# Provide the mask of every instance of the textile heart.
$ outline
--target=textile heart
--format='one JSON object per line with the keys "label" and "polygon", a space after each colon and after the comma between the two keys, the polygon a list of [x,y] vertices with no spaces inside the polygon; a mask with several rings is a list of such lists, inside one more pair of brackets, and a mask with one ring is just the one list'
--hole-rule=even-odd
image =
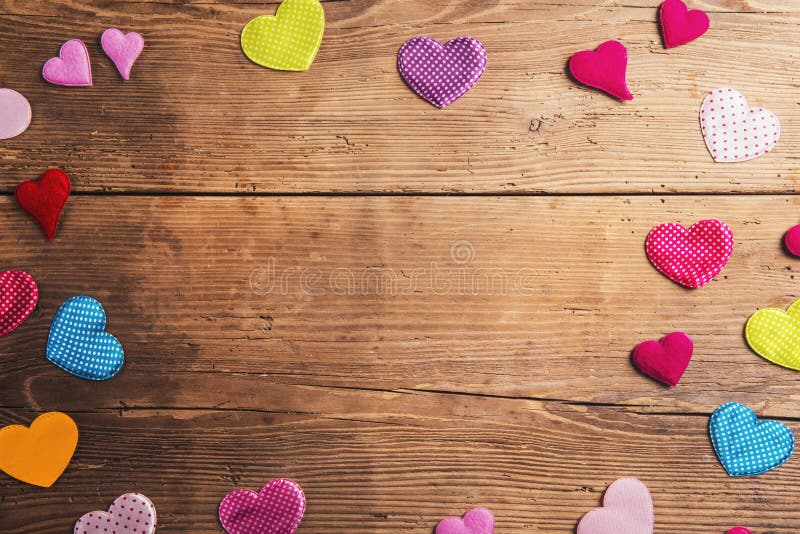
{"label": "textile heart", "polygon": [[693,351],[693,343],[690,337],[682,332],[673,332],[664,337],[660,342],[653,340],[642,342],[635,347],[633,354],[633,360],[637,368],[646,375],[658,381],[673,387],[677,385],[691,359]]}
{"label": "textile heart", "polygon": [[107,511],[93,511],[82,516],[75,524],[73,534],[152,534],[156,532],[157,519],[156,510],[152,502],[144,495],[137,493],[127,493],[115,499]]}
{"label": "textile heart", "polygon": [[60,368],[78,377],[91,380],[106,380],[116,375],[120,370],[124,362],[124,352],[121,344],[114,336],[106,332],[106,314],[101,304],[96,300],[87,296],[77,296],[69,299],[60,307],[52,322],[47,344],[47,359]]}
{"label": "textile heart", "polygon": [[9,139],[21,134],[29,127],[32,117],[32,111],[29,101],[20,93],[11,89],[3,88],[0,91],[0,139]]}
{"label": "textile heart", "polygon": [[441,521],[436,527],[435,534],[493,534],[495,521],[492,512],[485,508],[474,508],[465,514],[463,518],[453,517],[447,518]]}
{"label": "textile heart", "polygon": [[771,111],[759,107],[751,108],[742,94],[730,88],[718,88],[704,98],[700,111],[701,131],[710,154],[715,162],[741,162],[762,156],[771,150],[777,143],[780,137],[780,121]]}
{"label": "textile heart", "polygon": [[627,48],[617,40],[609,40],[600,45],[595,51],[589,50],[579,51],[569,59],[569,69],[572,76],[580,83],[603,91],[612,96],[621,100],[630,100],[634,98],[626,86]]}
{"label": "textile heart", "polygon": [[752,534],[751,531],[743,527],[734,527],[727,532],[727,534]]}
{"label": "textile heart", "polygon": [[131,68],[141,53],[144,47],[144,39],[142,35],[135,32],[131,32],[126,34],[116,28],[109,28],[104,31],[101,37],[101,45],[103,50],[112,61],[123,79],[129,80]]}
{"label": "textile heart", "polygon": [[690,288],[698,288],[710,282],[725,266],[733,250],[733,236],[729,227],[721,221],[712,219],[699,221],[688,229],[677,223],[667,223],[656,226],[648,234],[645,247],[648,258],[655,267],[670,280]]}
{"label": "textile heart", "polygon": [[791,254],[795,256],[800,257],[800,225],[795,225],[787,231],[784,237],[784,243],[787,249]]}
{"label": "textile heart", "polygon": [[48,241],[52,240],[55,235],[59,220],[64,206],[70,194],[71,184],[68,175],[59,169],[50,169],[41,175],[38,180],[22,182],[16,188],[15,197],[19,207],[37,221],[43,230]]}
{"label": "textile heart", "polygon": [[721,406],[715,410],[710,419],[709,426],[711,441],[717,456],[726,471],[731,477],[754,476],[777,468],[789,459],[794,449],[795,441],[791,430],[780,422],[769,420],[759,420],[754,412],[743,404],[732,402]]}
{"label": "textile heart", "polygon": [[323,8],[318,0],[284,0],[277,9],[275,16],[265,15],[254,18],[243,28],[241,36],[241,46],[246,56],[256,64],[273,69],[289,71],[305,71],[310,68],[320,47],[324,33],[325,17]]}
{"label": "textile heart", "polygon": [[31,315],[38,301],[38,285],[31,275],[22,271],[0,271],[0,337],[7,335],[14,330]]}
{"label": "textile heart", "polygon": [[700,10],[688,10],[687,6],[680,0],[665,0],[661,6],[660,11],[660,21],[665,48],[673,48],[690,42],[705,34],[710,25],[708,16]]}
{"label": "textile heart", "polygon": [[34,485],[44,487],[51,487],[65,470],[73,455],[78,441],[78,430],[74,421],[68,415],[58,412],[48,412],[39,416],[27,427],[20,425],[11,425],[0,429],[0,469],[15,479]]}
{"label": "textile heart", "polygon": [[221,503],[219,509],[219,520],[227,534],[292,534],[297,530],[305,511],[306,502],[304,494],[299,485],[290,479],[275,479],[263,487],[259,493],[248,490],[238,490],[228,494]]}
{"label": "textile heart", "polygon": [[620,478],[609,486],[605,493],[603,507],[594,509],[586,514],[581,520],[577,529],[577,534],[652,534],[654,530],[654,513],[652,500],[649,490],[642,482],[635,478]]}
{"label": "textile heart", "polygon": [[84,42],[79,39],[72,39],[63,44],[57,57],[50,58],[43,66],[42,74],[45,80],[55,85],[68,86],[92,86],[92,80],[91,65],[88,51]]}
{"label": "textile heart", "polygon": [[764,359],[781,366],[800,371],[800,300],[796,300],[786,311],[775,308],[767,308],[757,311],[750,316],[745,327],[745,337],[751,349]]}
{"label": "textile heart", "polygon": [[487,54],[482,42],[470,37],[461,37],[450,40],[444,45],[429,37],[416,37],[405,42],[398,52],[397,64],[399,72],[409,87],[424,99],[440,109],[447,106],[462,96],[471,89],[484,73],[487,65]]}

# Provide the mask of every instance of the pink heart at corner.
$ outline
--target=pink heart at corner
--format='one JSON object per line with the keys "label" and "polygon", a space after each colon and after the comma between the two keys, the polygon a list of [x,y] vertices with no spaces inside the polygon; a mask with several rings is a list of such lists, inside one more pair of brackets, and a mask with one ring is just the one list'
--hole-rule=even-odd
{"label": "pink heart at corner", "polygon": [[621,478],[609,486],[605,493],[603,507],[594,509],[582,517],[577,529],[577,534],[653,534],[654,526],[654,515],[652,499],[649,490],[642,482],[635,478]]}
{"label": "pink heart at corner", "polygon": [[72,39],[63,44],[57,57],[50,58],[43,66],[42,74],[45,80],[55,85],[68,86],[92,86],[91,66],[88,51],[84,42],[79,39]]}
{"label": "pink heart at corner", "polygon": [[[156,532],[157,520],[156,511],[152,502],[144,495],[137,493],[127,493],[115,499],[107,512],[99,511],[90,512],[82,516],[76,523],[74,529],[74,534],[108,534],[112,531],[116,534],[152,534]],[[113,524],[113,528],[109,531],[109,525]]]}
{"label": "pink heart at corner", "polygon": [[727,532],[727,534],[752,534],[751,531],[746,528],[742,527],[734,527]]}
{"label": "pink heart at corner", "polygon": [[595,50],[586,50],[578,52],[569,59],[569,70],[573,77],[582,84],[599,89],[620,100],[632,100],[633,96],[628,89],[626,82],[627,58],[627,49],[620,41],[610,40],[603,43]]}
{"label": "pink heart at corner", "polygon": [[647,236],[645,248],[648,258],[655,267],[670,280],[690,288],[698,288],[710,282],[725,266],[733,250],[733,235],[729,227],[722,221],[711,219],[697,222],[688,229],[677,223],[666,223],[654,227]]}
{"label": "pink heart at corner", "polygon": [[454,517],[446,518],[439,523],[436,528],[435,534],[493,534],[495,521],[492,512],[485,508],[474,508],[465,514],[463,518]]}
{"label": "pink heart at corner", "polygon": [[0,139],[8,139],[16,136],[24,132],[30,124],[32,116],[32,112],[30,104],[26,98],[18,92],[7,88],[2,88],[0,91]]}
{"label": "pink heart at corner", "polygon": [[699,38],[708,30],[710,23],[708,16],[700,10],[689,10],[682,0],[665,0],[662,4],[660,10],[660,19],[665,48],[671,48],[685,44]]}
{"label": "pink heart at corner", "polygon": [[31,275],[22,271],[2,271],[0,275],[0,337],[13,331],[31,315],[38,301],[39,292],[36,282]]}
{"label": "pink heart at corner", "polygon": [[110,28],[105,30],[101,37],[101,44],[102,48],[106,54],[113,62],[123,79],[129,80],[131,68],[143,50],[144,44],[144,39],[141,34],[134,32],[124,33],[120,30],[116,28]]}
{"label": "pink heart at corner", "polygon": [[219,507],[219,521],[228,534],[292,534],[297,530],[305,511],[306,502],[304,494],[300,486],[290,479],[275,479],[263,487],[258,494],[248,489],[232,491],[224,498]]}
{"label": "pink heart at corner", "polygon": [[642,342],[636,346],[633,352],[633,360],[637,368],[644,374],[656,380],[672,387],[676,386],[687,368],[693,354],[693,343],[690,337],[682,332],[672,332],[659,341],[651,340]]}

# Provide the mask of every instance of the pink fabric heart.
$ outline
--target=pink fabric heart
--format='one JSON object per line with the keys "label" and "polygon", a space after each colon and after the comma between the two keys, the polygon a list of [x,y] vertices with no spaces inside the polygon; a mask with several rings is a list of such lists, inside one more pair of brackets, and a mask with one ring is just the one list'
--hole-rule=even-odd
{"label": "pink fabric heart", "polygon": [[63,44],[57,57],[50,58],[44,65],[42,72],[44,79],[52,84],[64,86],[92,86],[92,75],[89,55],[85,43],[79,39],[72,39]]}
{"label": "pink fabric heart", "polygon": [[673,332],[664,337],[661,341],[650,340],[638,344],[633,351],[633,361],[637,368],[644,374],[658,381],[673,387],[677,385],[689,364],[693,351],[693,343],[690,337],[682,332]]}
{"label": "pink fabric heart", "polygon": [[0,271],[0,337],[4,336],[14,330],[29,317],[35,308],[39,297],[38,287],[32,276],[24,271]]}
{"label": "pink fabric heart", "polygon": [[76,523],[74,529],[74,534],[153,534],[156,530],[157,521],[156,510],[152,502],[144,495],[137,493],[127,493],[115,499],[107,512],[99,511],[90,512],[81,517]]}
{"label": "pink fabric heart", "polygon": [[718,88],[704,98],[700,111],[701,130],[707,147],[715,162],[736,162],[749,160],[764,155],[776,145],[780,137],[780,121],[771,111],[760,107],[750,108],[744,96],[737,91],[729,88]]}
{"label": "pink fabric heart", "polygon": [[101,44],[102,48],[106,54],[112,61],[124,80],[129,80],[131,68],[143,50],[144,44],[144,39],[142,35],[136,32],[124,33],[120,30],[116,28],[110,28],[105,30],[101,37]]}
{"label": "pink fabric heart", "polygon": [[746,528],[742,527],[735,527],[731,529],[730,529],[727,534],[752,534],[751,531]]}
{"label": "pink fabric heart", "polygon": [[31,106],[27,99],[20,93],[11,89],[3,88],[0,91],[0,139],[8,139],[16,136],[24,132],[30,124],[32,116]]}
{"label": "pink fabric heart", "polygon": [[621,478],[609,486],[605,493],[603,507],[594,509],[586,514],[581,520],[577,529],[577,534],[652,534],[654,530],[654,515],[652,499],[649,490],[642,482],[635,478]]}
{"label": "pink fabric heart", "polygon": [[571,57],[569,63],[569,70],[573,77],[582,84],[599,89],[621,100],[630,100],[634,99],[626,85],[627,51],[623,44],[615,40],[609,40],[600,45],[595,51],[587,50],[578,52]]}
{"label": "pink fabric heart", "polygon": [[474,508],[465,514],[463,518],[454,517],[446,518],[439,523],[436,528],[435,534],[493,534],[495,521],[492,512],[485,508]]}
{"label": "pink fabric heart", "polygon": [[690,288],[698,288],[710,282],[725,266],[733,250],[733,235],[729,227],[721,221],[712,219],[699,221],[688,229],[677,223],[666,223],[654,227],[647,236],[645,248],[648,258],[655,267],[670,280]]}
{"label": "pink fabric heart", "polygon": [[248,489],[231,492],[222,501],[219,508],[219,520],[228,534],[292,534],[297,530],[305,511],[306,502],[304,494],[299,485],[290,479],[276,479],[265,485],[258,494]]}
{"label": "pink fabric heart", "polygon": [[666,0],[660,7],[660,19],[665,48],[673,48],[692,41],[703,35],[708,29],[710,24],[708,16],[700,10],[688,10],[687,6],[680,0]]}

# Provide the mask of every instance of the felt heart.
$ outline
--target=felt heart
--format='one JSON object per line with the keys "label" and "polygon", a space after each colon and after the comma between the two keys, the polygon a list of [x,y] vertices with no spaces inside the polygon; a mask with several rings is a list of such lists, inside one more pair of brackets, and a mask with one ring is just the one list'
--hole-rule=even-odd
{"label": "felt heart", "polygon": [[101,511],[93,511],[82,516],[76,523],[74,529],[74,534],[155,534],[157,521],[156,510],[152,502],[144,495],[137,493],[127,493],[114,500],[107,512]]}
{"label": "felt heart", "polygon": [[30,104],[26,98],[18,92],[7,88],[2,88],[0,91],[0,139],[9,139],[21,134],[29,127],[32,117],[32,112]]}
{"label": "felt heart", "polygon": [[784,243],[788,251],[795,256],[800,256],[800,225],[796,225],[787,231],[784,237]]}
{"label": "felt heart", "polygon": [[120,370],[124,362],[124,352],[121,344],[114,336],[106,332],[106,314],[101,304],[96,300],[87,296],[77,296],[69,299],[60,307],[52,322],[47,344],[47,359],[60,368],[76,376],[91,380],[106,380],[116,375]]}
{"label": "felt heart", "polygon": [[752,350],[765,359],[778,365],[800,371],[800,300],[793,302],[786,311],[775,308],[767,308],[757,311],[751,315],[746,324],[745,331],[745,337]]}
{"label": "felt heart", "polygon": [[609,486],[605,493],[603,507],[594,509],[582,517],[577,529],[577,534],[652,534],[654,530],[654,513],[652,500],[649,490],[642,482],[635,478],[620,478]]}
{"label": "felt heart", "polygon": [[22,271],[11,270],[0,272],[0,337],[7,335],[14,330],[31,315],[38,301],[38,287],[32,276]]}
{"label": "felt heart", "polygon": [[57,57],[50,58],[43,66],[42,74],[45,80],[55,85],[68,86],[92,86],[92,75],[89,54],[84,42],[79,39],[72,39],[63,44]]}
{"label": "felt heart", "polygon": [[124,80],[129,80],[131,68],[143,50],[144,44],[144,39],[142,35],[135,32],[131,32],[126,34],[116,28],[109,28],[104,31],[101,37],[101,45],[103,50],[112,61]]}
{"label": "felt heart", "polygon": [[78,430],[74,421],[68,415],[58,412],[48,412],[39,416],[27,427],[20,425],[11,425],[0,429],[0,469],[15,479],[37,486],[50,487],[61,475],[69,463],[77,446]]}
{"label": "felt heart", "polygon": [[687,6],[680,0],[665,0],[661,6],[660,11],[660,21],[665,48],[673,48],[692,41],[703,35],[708,29],[710,24],[708,16],[700,10],[688,10]]}
{"label": "felt heart", "polygon": [[731,529],[730,529],[727,534],[752,534],[751,531],[743,527],[735,527]]}
{"label": "felt heart", "polygon": [[45,234],[48,241],[54,238],[61,213],[70,194],[71,184],[67,175],[59,169],[50,169],[41,175],[37,181],[29,181],[23,182],[16,187],[15,198],[21,209],[27,213],[38,222]]}
{"label": "felt heart", "polygon": [[678,223],[667,223],[656,226],[649,233],[646,239],[646,253],[652,264],[670,280],[690,288],[698,288],[710,282],[725,266],[733,250],[733,236],[729,227],[721,221],[712,219],[699,221],[688,229]]}
{"label": "felt heart", "polygon": [[620,42],[615,40],[609,40],[600,45],[595,51],[589,50],[579,51],[569,59],[569,69],[571,74],[578,82],[591,87],[599,89],[620,100],[630,100],[634,99],[626,85],[627,51],[625,46]]}
{"label": "felt heart", "polygon": [[221,503],[219,509],[219,520],[228,534],[293,534],[297,529],[304,514],[306,503],[304,493],[298,484],[289,479],[275,479],[263,487],[259,493],[248,490],[238,490],[228,494]]}
{"label": "felt heart", "polygon": [[682,332],[673,332],[664,337],[660,342],[653,340],[642,342],[635,347],[633,354],[633,360],[637,368],[646,375],[658,381],[673,387],[677,385],[691,359],[693,351],[693,343],[690,337]]}
{"label": "felt heart", "polygon": [[716,409],[710,418],[709,429],[712,443],[716,454],[729,476],[736,477],[757,475],[777,468],[790,458],[795,444],[794,436],[789,428],[780,422],[769,420],[759,420],[754,412],[743,404],[732,402],[723,405]]}
{"label": "felt heart", "polygon": [[450,40],[444,45],[429,37],[416,37],[405,42],[398,52],[397,64],[399,72],[407,84],[424,99],[439,108],[444,108],[462,96],[473,87],[485,71],[487,63],[487,51],[481,42],[471,37],[461,37]]}
{"label": "felt heart", "polygon": [[780,121],[771,111],[760,107],[750,108],[744,96],[737,91],[729,88],[718,88],[704,98],[700,111],[701,130],[707,147],[715,162],[739,162],[756,158],[769,152],[777,143],[780,137]]}
{"label": "felt heart", "polygon": [[291,71],[307,71],[313,62],[320,47],[324,32],[325,18],[323,7],[318,0],[284,0],[277,9],[275,16],[265,15],[254,18],[244,26],[241,36],[241,46],[246,56],[255,63],[272,69]]}
{"label": "felt heart", "polygon": [[495,521],[492,512],[485,508],[474,508],[465,514],[463,518],[451,517],[442,520],[436,527],[435,534],[493,534]]}

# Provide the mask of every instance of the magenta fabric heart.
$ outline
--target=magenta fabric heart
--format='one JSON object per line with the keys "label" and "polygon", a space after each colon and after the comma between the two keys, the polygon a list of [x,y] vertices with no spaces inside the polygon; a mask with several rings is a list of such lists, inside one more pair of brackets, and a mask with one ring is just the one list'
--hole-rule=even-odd
{"label": "magenta fabric heart", "polygon": [[584,50],[576,53],[569,59],[569,70],[574,79],[587,86],[599,89],[620,100],[632,100],[633,96],[628,89],[626,82],[627,58],[627,49],[620,41],[610,40],[603,43],[595,50]]}
{"label": "magenta fabric heart", "polygon": [[99,511],[90,512],[81,517],[76,523],[74,529],[74,534],[155,534],[157,523],[156,510],[152,502],[144,495],[137,493],[127,493],[115,499],[107,512]]}
{"label": "magenta fabric heart", "polygon": [[304,494],[300,486],[290,479],[275,479],[263,487],[259,493],[244,489],[229,493],[222,501],[219,508],[219,520],[228,534],[292,534],[297,530],[305,511],[306,502]]}
{"label": "magenta fabric heart", "polygon": [[725,266],[733,250],[733,234],[729,227],[721,221],[712,219],[699,221],[688,229],[677,223],[669,223],[658,225],[651,230],[646,239],[646,253],[652,264],[664,275],[675,282],[690,288],[698,288],[710,282]]}
{"label": "magenta fabric heart", "polygon": [[0,271],[0,337],[7,335],[14,330],[29,317],[35,308],[39,295],[37,283],[32,276],[24,271]]}
{"label": "magenta fabric heart", "polygon": [[52,84],[64,86],[92,86],[92,76],[89,55],[85,43],[79,39],[72,39],[63,44],[57,57],[50,58],[44,65],[42,72],[44,79]]}
{"label": "magenta fabric heart", "polygon": [[727,534],[752,534],[750,530],[746,528],[742,527],[734,527],[727,532]]}
{"label": "magenta fabric heart", "polygon": [[144,39],[142,35],[136,32],[124,33],[120,30],[116,28],[109,28],[102,33],[101,40],[101,44],[102,48],[106,54],[113,62],[123,79],[129,80],[131,69],[133,65],[143,50],[144,44]]}
{"label": "magenta fabric heart", "polygon": [[405,42],[398,52],[398,69],[405,82],[420,96],[438,108],[444,108],[465,94],[478,80],[484,73],[487,63],[487,53],[482,43],[474,38],[460,37],[449,41],[444,46],[434,39],[427,37],[416,37]]}
{"label": "magenta fabric heart", "polygon": [[603,502],[603,507],[594,509],[586,514],[581,520],[577,529],[577,534],[653,534],[654,528],[654,513],[652,500],[649,490],[642,482],[635,478],[620,478],[607,488]]}
{"label": "magenta fabric heart", "polygon": [[633,361],[637,368],[644,374],[656,380],[672,387],[676,386],[687,368],[693,353],[693,343],[690,337],[682,332],[673,332],[664,337],[661,341],[650,340],[638,344],[633,351]]}
{"label": "magenta fabric heart", "polygon": [[692,41],[703,35],[708,29],[710,24],[708,16],[700,10],[688,10],[687,6],[680,0],[667,0],[662,3],[660,10],[660,20],[665,48],[672,48]]}
{"label": "magenta fabric heart", "polygon": [[492,512],[485,508],[474,508],[465,514],[463,518],[454,517],[446,518],[439,523],[436,528],[435,534],[493,534],[495,521]]}

